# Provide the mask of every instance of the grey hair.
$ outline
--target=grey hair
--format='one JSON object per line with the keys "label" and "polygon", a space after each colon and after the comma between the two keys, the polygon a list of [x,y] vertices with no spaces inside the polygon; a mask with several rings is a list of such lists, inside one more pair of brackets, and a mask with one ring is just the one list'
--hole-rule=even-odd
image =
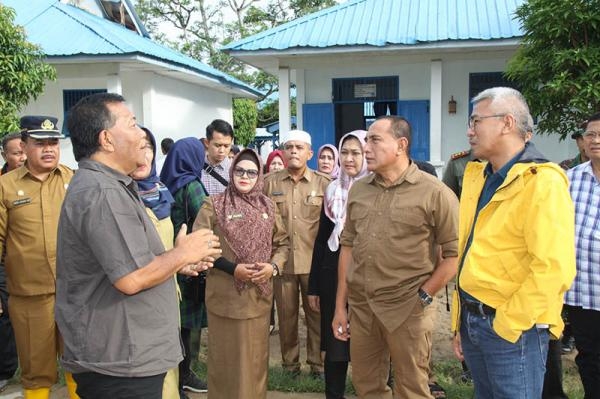
{"label": "grey hair", "polygon": [[512,88],[504,87],[495,87],[485,90],[476,95],[471,101],[473,105],[485,100],[490,100],[490,104],[496,112],[505,112],[514,116],[519,131],[522,137],[526,138],[528,132],[533,132],[533,119],[530,113],[529,108],[525,99],[519,91]]}

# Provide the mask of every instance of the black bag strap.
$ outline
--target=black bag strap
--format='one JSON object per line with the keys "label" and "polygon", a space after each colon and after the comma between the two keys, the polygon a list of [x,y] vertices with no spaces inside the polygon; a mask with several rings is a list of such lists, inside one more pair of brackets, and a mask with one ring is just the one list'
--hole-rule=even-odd
{"label": "black bag strap", "polygon": [[227,187],[229,183],[228,182],[228,181],[221,176],[213,167],[209,165],[205,161],[203,168],[203,169],[224,186]]}

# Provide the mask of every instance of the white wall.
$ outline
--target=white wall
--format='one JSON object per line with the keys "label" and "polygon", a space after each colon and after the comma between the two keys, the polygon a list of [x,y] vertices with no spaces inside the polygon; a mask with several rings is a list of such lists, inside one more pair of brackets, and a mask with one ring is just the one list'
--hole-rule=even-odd
{"label": "white wall", "polygon": [[[47,83],[44,93],[36,100],[29,103],[22,111],[22,115],[35,114],[56,116],[59,120],[59,129],[63,123],[63,90],[72,89],[106,89],[116,78],[120,80],[123,95],[140,123],[148,127],[156,136],[158,144],[165,136],[175,139],[192,136],[204,138],[206,126],[214,119],[218,118],[233,122],[232,107],[232,95],[160,75],[153,72],[141,72],[119,71],[119,64],[104,63],[106,64],[65,65],[57,65],[57,81]],[[76,167],[69,138],[61,141],[61,162],[71,167]],[[158,159],[163,158],[159,151]]]}
{"label": "white wall", "polygon": [[[298,87],[299,91],[303,89],[306,103],[330,103],[332,96],[332,79],[339,78],[381,76],[399,76],[399,99],[404,100],[412,100],[429,99],[431,63],[431,58],[441,58],[442,64],[442,160],[448,160],[453,153],[467,149],[466,129],[469,113],[469,73],[504,71],[511,52],[484,52],[486,53],[446,54],[440,57],[413,56],[386,56],[358,57],[351,62],[333,62],[327,59],[317,61],[313,60],[311,66],[302,65],[304,72],[304,86]],[[558,136],[535,136],[533,140],[537,147],[552,161],[559,162],[577,154],[577,148],[573,140],[559,142]],[[453,115],[447,113],[447,105],[452,95],[457,103],[457,113]]]}

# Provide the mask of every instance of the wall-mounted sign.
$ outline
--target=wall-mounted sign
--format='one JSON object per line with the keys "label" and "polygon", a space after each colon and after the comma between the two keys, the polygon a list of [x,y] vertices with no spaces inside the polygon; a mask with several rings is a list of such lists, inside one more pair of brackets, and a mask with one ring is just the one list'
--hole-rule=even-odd
{"label": "wall-mounted sign", "polygon": [[354,87],[354,97],[357,98],[372,98],[376,97],[376,84],[355,84]]}

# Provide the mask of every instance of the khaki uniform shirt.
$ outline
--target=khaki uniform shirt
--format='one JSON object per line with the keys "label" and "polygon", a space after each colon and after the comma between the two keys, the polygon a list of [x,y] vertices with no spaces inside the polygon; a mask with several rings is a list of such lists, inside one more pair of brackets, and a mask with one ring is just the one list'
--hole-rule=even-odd
{"label": "khaki uniform shirt", "polygon": [[379,175],[370,175],[356,182],[349,192],[347,215],[344,231],[341,236],[341,245],[352,247],[353,260],[347,272],[349,302],[353,313],[359,316],[363,324],[369,325],[371,316],[375,314],[388,331],[392,332],[403,324],[418,299],[418,290],[433,272],[436,261],[436,246],[441,245],[444,257],[457,257],[458,231],[458,202],[456,196],[439,180],[419,170],[415,164],[411,163],[405,173],[391,186],[385,188]]}
{"label": "khaki uniform shirt", "polygon": [[[205,302],[209,311],[222,317],[234,319],[250,319],[268,314],[272,306],[272,296],[267,297],[259,295],[257,290],[252,285],[238,293],[234,284],[234,277],[226,272],[213,268],[208,272],[206,288]],[[208,197],[197,216],[194,225],[194,230],[205,228],[212,229],[218,237],[219,235],[223,258],[235,263],[236,256],[225,238],[217,222],[212,197]],[[276,209],[273,222],[273,238],[271,259],[264,261],[276,263],[280,271],[284,271],[289,250],[287,234],[280,216]]]}
{"label": "khaki uniform shirt", "polygon": [[290,240],[290,254],[287,265],[283,273],[288,274],[308,274],[310,271],[313,248],[318,229],[320,214],[325,190],[331,179],[328,175],[306,168],[304,175],[296,184],[287,169],[272,173],[265,176],[265,192],[276,204],[285,224]]}
{"label": "khaki uniform shirt", "polygon": [[41,181],[30,174],[25,165],[0,177],[0,253],[6,251],[5,263],[8,289],[11,295],[29,296],[33,295],[50,294],[55,292],[57,227],[63,200],[73,173],[72,169],[60,164],[48,177],[45,181]]}

